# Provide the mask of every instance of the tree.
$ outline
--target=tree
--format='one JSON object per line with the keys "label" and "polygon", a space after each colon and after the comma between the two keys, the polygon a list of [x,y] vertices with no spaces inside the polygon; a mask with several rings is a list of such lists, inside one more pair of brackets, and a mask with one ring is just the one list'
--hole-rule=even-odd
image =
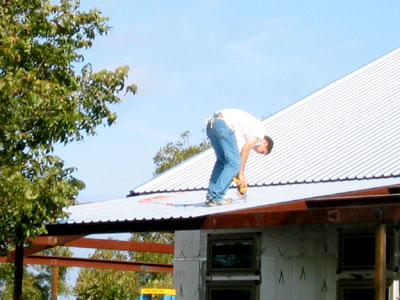
{"label": "tree", "polygon": [[159,174],[173,167],[196,154],[208,148],[210,145],[208,141],[204,141],[198,145],[194,145],[190,146],[189,141],[190,131],[186,131],[180,135],[181,140],[174,142],[170,142],[166,144],[166,146],[161,147],[159,151],[156,154],[153,159],[156,167],[155,174]]}
{"label": "tree", "polygon": [[[31,300],[38,300],[51,299],[52,285],[51,287],[52,267],[39,265],[24,265],[24,275],[25,279],[23,285],[24,295],[24,299]],[[11,300],[13,296],[13,269],[11,264],[0,264],[0,299],[5,300]],[[66,295],[70,293],[69,288],[66,283],[67,277],[67,267],[59,267],[59,279],[58,290],[60,295]],[[67,247],[56,247],[54,248],[42,251],[42,255],[69,257],[73,255]]]}
{"label": "tree", "polygon": [[44,224],[66,216],[62,209],[72,203],[84,184],[73,176],[74,168],[66,168],[62,159],[52,154],[54,145],[60,143],[65,144],[82,139],[87,135],[93,135],[97,126],[102,124],[110,125],[115,122],[116,114],[110,110],[110,105],[120,102],[119,92],[123,91],[135,93],[137,88],[133,85],[124,88],[129,69],[126,65],[113,71],[103,70],[94,73],[90,64],[84,62],[83,50],[90,48],[96,36],[106,34],[109,30],[106,19],[97,9],[86,12],[79,11],[79,0],[61,0],[59,4],[49,0],[0,0],[0,202],[0,250],[6,252],[14,245],[21,245],[29,237],[34,237],[45,232]]}
{"label": "tree", "polygon": [[[181,140],[174,142],[169,142],[156,153],[153,159],[156,166],[155,174],[159,174],[167,170],[188,159],[198,153],[208,148],[210,144],[208,140],[205,140],[198,145],[190,145],[189,141],[190,131],[185,131],[180,136]],[[151,287],[173,287],[173,279],[171,274],[148,274],[144,273],[138,275],[142,286]],[[166,232],[152,232],[150,233],[133,233],[131,239],[134,241],[154,242],[173,243],[174,241],[174,234]],[[172,263],[173,259],[172,255],[149,253],[132,253],[131,258],[138,261],[149,262]]]}
{"label": "tree", "polygon": [[[168,274],[151,273],[126,271],[99,269],[82,269],[79,274],[74,291],[77,300],[101,300],[105,299],[112,300],[123,300],[138,299],[139,293],[141,287],[173,287],[172,276]],[[169,254],[158,254],[142,252],[126,252],[114,250],[97,250],[90,258],[110,260],[151,262],[166,263],[172,264],[173,256]],[[173,234],[165,234],[163,235],[151,233],[133,233],[131,240],[137,241],[158,242],[171,243],[173,240]]]}
{"label": "tree", "polygon": [[[83,269],[80,273],[74,290],[77,300],[101,300],[105,299],[112,300],[123,300],[138,299],[137,275],[133,272],[112,270],[96,269]],[[98,250],[90,257],[92,258],[124,261],[128,260],[128,256],[121,251],[109,250]]]}
{"label": "tree", "polygon": [[[137,273],[138,283],[138,287],[148,287],[169,288],[173,288],[173,279],[171,274],[165,273]],[[174,242],[174,234],[166,232],[147,232],[143,233],[137,232],[139,233],[132,233],[130,241],[142,242],[165,243],[169,244]],[[173,264],[173,255],[171,254],[152,253],[146,252],[130,252],[130,259],[134,261],[147,262],[153,262],[169,264]]]}
{"label": "tree", "polygon": [[[117,299],[122,300],[133,299],[137,299],[138,295],[139,289],[143,287],[155,287],[164,288],[173,287],[173,278],[171,274],[151,273],[139,272],[135,274],[127,271],[124,272],[120,271],[87,269],[80,272],[75,290],[78,299],[88,299],[92,300],[109,299]],[[186,131],[180,135],[181,140],[173,143],[169,143],[158,151],[154,157],[154,161],[157,167],[156,173],[159,173],[170,168],[207,148],[210,143],[204,142],[196,146],[190,146],[188,140],[190,133]],[[106,252],[98,250],[95,255],[96,258],[110,259],[117,257],[124,260],[127,259],[134,261],[166,263],[173,264],[173,255],[143,252],[130,252],[127,257],[119,251],[112,251],[110,250]],[[130,240],[140,242],[174,243],[174,233],[164,232],[141,232],[139,233],[132,233]],[[103,296],[105,292],[110,292],[107,297]],[[123,290],[123,287],[129,287],[129,290]],[[112,295],[120,295],[120,298],[116,298]]]}

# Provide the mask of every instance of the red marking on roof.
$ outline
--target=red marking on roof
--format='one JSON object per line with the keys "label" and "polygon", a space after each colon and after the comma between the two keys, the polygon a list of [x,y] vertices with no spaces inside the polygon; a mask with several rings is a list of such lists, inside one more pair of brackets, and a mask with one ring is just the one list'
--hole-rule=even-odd
{"label": "red marking on roof", "polygon": [[173,196],[169,195],[157,195],[159,196],[155,196],[144,198],[138,201],[140,203],[144,203],[151,202],[153,200],[158,200],[162,199],[173,198]]}

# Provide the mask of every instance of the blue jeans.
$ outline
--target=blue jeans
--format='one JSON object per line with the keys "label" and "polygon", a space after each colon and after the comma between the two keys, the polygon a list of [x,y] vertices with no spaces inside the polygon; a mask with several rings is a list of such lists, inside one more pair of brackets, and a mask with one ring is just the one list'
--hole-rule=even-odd
{"label": "blue jeans", "polygon": [[241,164],[241,158],[234,133],[227,125],[224,120],[215,118],[207,123],[207,135],[215,152],[217,159],[213,169],[209,184],[207,195],[207,200],[217,202],[222,200],[226,193],[233,179],[239,172]]}

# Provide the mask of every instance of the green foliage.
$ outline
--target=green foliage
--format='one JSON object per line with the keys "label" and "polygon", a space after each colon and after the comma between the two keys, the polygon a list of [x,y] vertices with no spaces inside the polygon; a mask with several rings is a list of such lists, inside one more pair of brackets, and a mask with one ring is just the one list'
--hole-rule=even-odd
{"label": "green foliage", "polygon": [[[33,265],[26,266],[25,264],[24,269],[23,294],[23,300],[40,300],[51,299],[51,289],[52,267],[49,266]],[[14,285],[13,277],[14,275],[13,264],[8,263],[6,264],[0,264],[0,299],[5,300],[9,300],[13,299],[13,283]],[[58,290],[60,295],[65,295],[69,294],[69,288],[66,283],[67,278],[67,268],[63,267],[59,267],[59,283]],[[43,251],[41,254],[48,255],[69,257],[73,254],[65,247],[56,247],[51,249]]]}
{"label": "green foliage", "polygon": [[[74,291],[77,300],[85,299],[94,300],[101,300],[105,299],[112,300],[121,300],[138,299],[140,288],[147,287],[173,287],[173,279],[171,274],[122,271],[99,269],[82,269],[79,274]],[[111,260],[129,261],[152,262],[165,263],[172,264],[173,259],[172,255],[166,254],[159,254],[143,252],[132,252],[126,253],[121,251],[109,250],[97,250],[91,258]],[[134,233],[130,239],[134,241],[168,243],[172,243],[174,238],[173,233]]]}
{"label": "green foliage", "polygon": [[[138,279],[139,287],[150,287],[169,288],[173,288],[173,281],[172,274],[160,273],[137,273]],[[145,233],[132,233],[131,241],[145,242],[164,243],[174,243],[174,233],[150,232]],[[140,252],[131,252],[130,255],[131,260],[135,261],[148,262],[153,262],[169,264],[173,264],[173,255],[167,254],[158,253]]]}
{"label": "green foliage", "polygon": [[[159,150],[153,158],[156,168],[155,174],[159,174],[173,167],[196,154],[208,148],[211,144],[207,141],[204,141],[198,145],[190,146],[189,141],[190,131],[186,131],[180,135],[181,139],[175,142],[170,142]],[[173,288],[173,278],[171,274],[142,273],[138,275],[141,287],[156,287]],[[131,239],[135,241],[169,243],[174,243],[174,233],[154,232],[149,233],[133,233]],[[146,262],[173,263],[173,256],[164,254],[135,252],[131,254],[132,261],[133,260]]]}
{"label": "green foliage", "polygon": [[160,148],[160,149],[153,158],[156,167],[155,174],[159,174],[171,168],[187,159],[200,152],[206,149],[210,146],[209,142],[205,141],[198,145],[190,146],[189,143],[189,138],[190,132],[186,131],[180,135],[181,140],[174,142],[170,142],[166,144],[166,146]]}
{"label": "green foliage", "polygon": [[[79,0],[63,0],[58,4],[49,0],[0,0],[0,202],[0,251],[6,252],[10,245],[22,243],[28,237],[34,237],[45,232],[44,222],[50,222],[65,216],[63,208],[74,203],[74,199],[85,184],[72,176],[74,169],[65,167],[62,159],[51,154],[56,143],[67,144],[74,141],[83,139],[85,135],[93,135],[97,126],[101,124],[111,125],[116,120],[116,114],[110,110],[109,105],[119,103],[120,99],[118,95],[123,89],[129,69],[126,65],[113,71],[102,70],[94,73],[89,63],[84,64],[83,50],[91,47],[96,36],[108,33],[107,19],[97,10],[86,12],[79,11]],[[136,85],[126,87],[125,92],[136,93]],[[82,65],[81,70],[76,70],[78,65]]]}
{"label": "green foliage", "polygon": [[[1,286],[0,293],[0,299],[5,300],[13,300],[13,264],[8,263],[6,264],[0,264],[0,282]],[[51,298],[45,298],[44,292],[43,294],[38,287],[38,283],[36,279],[27,269],[27,267],[24,267],[24,271],[23,292],[23,300],[39,300],[49,299]]]}
{"label": "green foliage", "polygon": [[[83,269],[80,273],[74,290],[77,300],[123,300],[138,299],[138,295],[137,276],[135,272],[98,269]],[[128,258],[123,252],[110,250],[97,250],[90,258],[126,261]]]}
{"label": "green foliage", "polygon": [[[137,299],[140,288],[146,287],[173,288],[173,278],[172,274],[139,272],[135,273],[126,271],[124,272],[120,271],[85,269],[80,272],[75,290],[78,300],[83,299],[97,300],[98,299],[116,299],[120,300]],[[181,136],[181,141],[173,143],[169,143],[158,151],[154,159],[157,168],[156,173],[159,173],[172,167],[186,159],[196,154],[209,147],[208,143],[204,142],[197,146],[190,146],[188,140],[190,132],[186,131]],[[107,259],[113,259],[117,257],[122,260],[128,259],[134,261],[173,264],[173,255],[143,252],[131,252],[126,256],[118,251],[103,251],[97,250],[95,257]],[[133,233],[130,240],[141,242],[170,243],[174,243],[174,234],[161,232],[148,232],[144,233]]]}

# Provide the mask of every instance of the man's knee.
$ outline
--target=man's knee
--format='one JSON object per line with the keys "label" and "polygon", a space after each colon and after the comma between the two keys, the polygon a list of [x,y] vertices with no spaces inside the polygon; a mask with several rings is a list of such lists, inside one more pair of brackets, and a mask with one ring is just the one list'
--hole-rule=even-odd
{"label": "man's knee", "polygon": [[229,162],[229,166],[233,171],[238,172],[239,172],[241,165],[241,160],[239,159],[234,159]]}

